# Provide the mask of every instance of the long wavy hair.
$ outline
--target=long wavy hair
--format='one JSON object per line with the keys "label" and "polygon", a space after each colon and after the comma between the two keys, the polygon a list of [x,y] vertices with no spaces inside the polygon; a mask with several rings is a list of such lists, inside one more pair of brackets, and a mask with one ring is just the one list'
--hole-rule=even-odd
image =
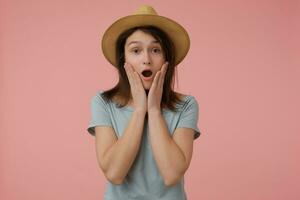
{"label": "long wavy hair", "polygon": [[116,54],[117,68],[119,76],[119,80],[117,84],[112,88],[103,92],[102,95],[106,101],[111,101],[116,96],[120,101],[116,102],[119,108],[126,106],[131,98],[130,85],[124,66],[125,60],[125,44],[128,37],[136,31],[140,30],[154,37],[160,44],[163,50],[165,60],[169,62],[164,81],[162,97],[161,104],[161,108],[167,108],[173,111],[176,111],[176,104],[182,104],[183,100],[178,93],[174,91],[175,76],[174,76],[176,67],[175,64],[175,50],[173,42],[170,39],[167,34],[160,29],[154,26],[140,26],[138,27],[130,28],[122,33],[118,38],[116,44]]}

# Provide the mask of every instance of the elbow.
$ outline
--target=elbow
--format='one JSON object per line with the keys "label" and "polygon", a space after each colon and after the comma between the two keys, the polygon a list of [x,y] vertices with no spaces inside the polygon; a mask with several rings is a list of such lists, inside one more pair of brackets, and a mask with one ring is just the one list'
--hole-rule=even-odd
{"label": "elbow", "polygon": [[123,178],[119,178],[121,177],[117,175],[119,174],[114,171],[114,170],[106,168],[103,164],[101,165],[100,163],[100,167],[106,179],[111,183],[115,185],[119,185],[123,183]]}
{"label": "elbow", "polygon": [[168,172],[163,176],[164,178],[164,182],[165,186],[171,187],[177,184],[181,181],[184,176],[186,169],[181,169],[183,170],[168,170]]}
{"label": "elbow", "polygon": [[123,181],[122,179],[114,178],[110,177],[112,178],[107,178],[109,182],[110,182],[115,185],[120,185],[124,182]]}
{"label": "elbow", "polygon": [[164,178],[164,182],[165,186],[170,187],[174,186],[175,185],[179,182],[180,182],[183,176],[178,174],[176,175],[174,175],[167,177]]}
{"label": "elbow", "polygon": [[123,180],[119,179],[109,179],[109,183],[110,182],[115,185],[121,185],[123,182]]}
{"label": "elbow", "polygon": [[108,181],[115,185],[119,185],[123,183],[123,179],[119,177],[114,174],[111,173],[107,173],[105,174]]}

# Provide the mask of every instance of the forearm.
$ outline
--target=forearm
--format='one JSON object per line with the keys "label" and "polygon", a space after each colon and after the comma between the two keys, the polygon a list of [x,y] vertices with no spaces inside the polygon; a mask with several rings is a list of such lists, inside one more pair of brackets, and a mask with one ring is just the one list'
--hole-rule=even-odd
{"label": "forearm", "polygon": [[184,173],[186,160],[184,155],[182,151],[175,142],[170,135],[166,124],[161,112],[149,112],[149,124],[150,138],[151,144],[155,159],[157,163],[160,172],[165,181],[165,184],[168,185],[172,184],[176,182],[181,178]]}
{"label": "forearm", "polygon": [[104,158],[105,167],[108,171],[106,173],[108,177],[116,183],[121,183],[127,174],[136,156],[139,149],[140,144],[144,125],[145,114],[144,112],[134,111],[128,125],[125,130],[123,134],[113,146],[109,148],[109,150],[105,153]]}

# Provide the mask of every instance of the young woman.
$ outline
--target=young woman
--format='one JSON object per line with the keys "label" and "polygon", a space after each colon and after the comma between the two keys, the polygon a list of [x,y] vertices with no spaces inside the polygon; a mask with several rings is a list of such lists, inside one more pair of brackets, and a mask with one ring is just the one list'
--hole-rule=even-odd
{"label": "young woman", "polygon": [[188,34],[183,27],[171,19],[157,15],[156,11],[150,6],[141,6],[134,14],[122,18],[113,23],[106,31],[102,39],[102,48],[104,56],[118,70],[119,80],[116,86],[106,92],[101,90],[91,99],[91,110],[92,116],[87,131],[95,137],[97,159],[100,167],[108,181],[104,199],[109,200],[183,200],[187,198],[184,187],[184,174],[188,168],[192,157],[193,147],[193,141],[201,135],[197,126],[198,116],[198,104],[194,96],[179,94],[173,90],[175,67],[183,60],[189,49],[190,42]]}

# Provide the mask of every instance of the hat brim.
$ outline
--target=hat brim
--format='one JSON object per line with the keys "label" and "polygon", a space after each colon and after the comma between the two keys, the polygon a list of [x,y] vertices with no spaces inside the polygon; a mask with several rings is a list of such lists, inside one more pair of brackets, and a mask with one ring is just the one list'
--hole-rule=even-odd
{"label": "hat brim", "polygon": [[114,66],[117,67],[116,56],[116,42],[120,34],[126,30],[138,26],[150,25],[155,26],[159,28],[165,32],[170,38],[174,44],[175,48],[175,65],[178,65],[184,58],[189,50],[190,46],[190,40],[189,36],[187,32],[181,25],[174,21],[168,18],[162,16],[156,15],[148,15],[142,14],[144,15],[131,15],[121,18],[113,23],[105,32],[102,38],[102,51],[107,60]]}

